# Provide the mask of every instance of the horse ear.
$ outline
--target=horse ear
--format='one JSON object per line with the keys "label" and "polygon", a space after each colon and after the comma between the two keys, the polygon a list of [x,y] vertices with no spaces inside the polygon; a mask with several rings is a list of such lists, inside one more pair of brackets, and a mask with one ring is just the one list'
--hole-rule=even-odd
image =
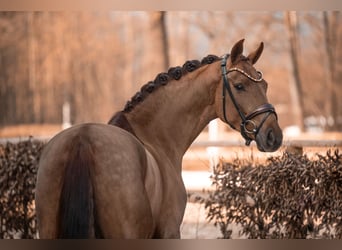
{"label": "horse ear", "polygon": [[233,47],[230,54],[230,59],[232,63],[233,65],[234,63],[242,53],[243,51],[243,45],[244,39],[242,39],[236,43]]}
{"label": "horse ear", "polygon": [[248,57],[252,63],[253,64],[255,64],[259,58],[263,51],[264,46],[263,42],[261,42],[258,48],[253,52],[248,55]]}

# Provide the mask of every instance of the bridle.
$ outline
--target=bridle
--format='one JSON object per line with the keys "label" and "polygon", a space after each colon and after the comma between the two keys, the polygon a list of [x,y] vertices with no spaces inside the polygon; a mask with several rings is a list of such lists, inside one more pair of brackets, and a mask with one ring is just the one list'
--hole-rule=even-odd
{"label": "bridle", "polygon": [[[223,81],[222,95],[223,101],[223,113],[225,122],[231,126],[234,130],[235,128],[232,123],[228,121],[226,113],[226,90],[227,90],[232,101],[241,119],[240,132],[244,139],[246,140],[245,145],[249,146],[252,140],[255,140],[249,136],[253,135],[255,139],[260,129],[268,117],[272,114],[276,115],[276,119],[278,119],[274,108],[272,104],[266,103],[259,106],[252,112],[245,116],[239,107],[234,96],[229,82],[227,76],[231,72],[236,71],[242,74],[251,80],[255,82],[260,82],[263,80],[262,73],[258,71],[260,78],[255,78],[250,75],[246,72],[241,69],[234,67],[227,70],[226,66],[229,55],[225,54],[221,61],[221,65]],[[261,114],[265,114],[258,127],[252,119]],[[248,125],[252,125],[253,127],[252,129],[248,129]]]}

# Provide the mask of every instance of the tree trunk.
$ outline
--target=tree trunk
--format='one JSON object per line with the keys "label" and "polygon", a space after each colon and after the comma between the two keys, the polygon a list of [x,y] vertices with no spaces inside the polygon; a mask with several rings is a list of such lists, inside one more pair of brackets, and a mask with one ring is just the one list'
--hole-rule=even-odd
{"label": "tree trunk", "polygon": [[39,108],[40,100],[40,96],[37,92],[36,75],[36,43],[34,27],[34,12],[28,12],[27,14],[28,28],[28,64],[29,70],[28,68],[29,78],[29,89],[30,94],[29,98],[32,99],[33,108],[32,109],[32,119],[30,122],[35,123],[33,122],[37,122],[37,118],[40,114],[40,106]]}
{"label": "tree trunk", "polygon": [[123,89],[123,94],[127,100],[132,94],[132,90],[134,82],[134,74],[133,70],[132,65],[134,61],[135,52],[134,47],[134,29],[133,25],[134,25],[132,18],[129,14],[127,14],[123,17],[125,18],[123,23],[127,25],[124,26],[125,45],[124,49],[125,51],[125,55],[123,59],[124,61],[125,67],[123,71],[123,82],[124,80]]}
{"label": "tree trunk", "polygon": [[338,22],[337,23],[338,16],[338,12],[334,12],[329,16],[326,10],[323,13],[324,37],[325,47],[327,58],[326,62],[327,76],[327,98],[326,105],[327,103],[326,112],[326,118],[328,119],[328,123],[326,129],[332,131],[337,129],[338,107],[337,100],[336,91],[335,87],[337,83],[336,84],[335,74],[336,76],[335,66],[336,58],[335,60],[337,41],[336,35]]}
{"label": "tree trunk", "polygon": [[157,74],[167,70],[169,66],[168,47],[168,42],[166,26],[165,21],[166,13],[162,11],[154,12],[149,13],[148,27],[146,41],[146,49],[145,53],[146,59],[146,77],[150,80]]}
{"label": "tree trunk", "polygon": [[304,100],[302,89],[302,85],[300,75],[299,61],[298,60],[300,51],[299,50],[297,32],[297,17],[296,12],[292,11],[287,11],[285,14],[285,24],[288,30],[289,37],[290,51],[290,56],[292,64],[292,71],[293,77],[290,81],[290,91],[292,102],[292,106],[293,112],[295,116],[295,120],[297,121],[297,125],[302,132],[304,129],[304,117],[303,113],[304,105],[303,98]]}

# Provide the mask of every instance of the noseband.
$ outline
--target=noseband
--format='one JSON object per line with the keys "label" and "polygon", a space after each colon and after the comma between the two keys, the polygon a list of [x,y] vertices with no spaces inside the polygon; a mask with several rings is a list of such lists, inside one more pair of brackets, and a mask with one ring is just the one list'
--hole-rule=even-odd
{"label": "noseband", "polygon": [[[234,96],[229,82],[227,76],[230,72],[237,71],[244,75],[251,80],[255,82],[260,82],[263,80],[262,73],[258,72],[260,74],[260,78],[255,78],[251,76],[247,73],[241,69],[237,68],[232,68],[227,71],[226,64],[229,55],[226,55],[222,58],[221,65],[223,80],[224,84],[222,89],[223,107],[223,113],[225,122],[230,125],[234,130],[235,128],[232,123],[228,121],[226,114],[226,91],[228,91],[230,97],[241,119],[240,130],[241,135],[243,136],[246,141],[245,143],[248,147],[253,139],[249,136],[253,135],[255,139],[260,129],[266,120],[271,114],[275,115],[277,120],[277,115],[274,108],[271,104],[267,103],[257,107],[254,111],[245,116],[239,107]],[[265,114],[262,120],[258,126],[252,119],[261,114]],[[248,126],[252,126],[254,128],[249,130]]]}

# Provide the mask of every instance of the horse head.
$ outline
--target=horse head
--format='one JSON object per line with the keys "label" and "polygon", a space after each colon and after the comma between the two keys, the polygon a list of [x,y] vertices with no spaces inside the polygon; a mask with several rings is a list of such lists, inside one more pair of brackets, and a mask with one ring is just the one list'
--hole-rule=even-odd
{"label": "horse head", "polygon": [[246,145],[249,145],[252,140],[256,141],[257,146],[260,151],[269,152],[275,151],[281,146],[283,135],[278,123],[278,118],[273,105],[268,102],[266,93],[268,84],[263,78],[262,73],[254,68],[254,65],[258,60],[262,53],[264,45],[261,42],[258,48],[247,56],[242,55],[244,38],[235,44],[231,50],[230,55],[225,55],[221,61],[221,69],[222,77],[220,82],[216,91],[216,97],[215,101],[216,111],[219,118],[228,124],[234,129],[240,132],[246,141]]}

